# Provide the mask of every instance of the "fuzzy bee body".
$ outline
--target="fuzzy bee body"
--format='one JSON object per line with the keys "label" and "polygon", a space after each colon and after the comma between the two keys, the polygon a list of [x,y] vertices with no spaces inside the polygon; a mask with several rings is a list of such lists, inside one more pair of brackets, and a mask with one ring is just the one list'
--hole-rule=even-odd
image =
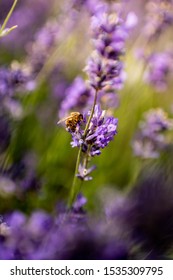
{"label": "fuzzy bee body", "polygon": [[76,130],[77,124],[81,121],[83,120],[83,115],[81,113],[77,112],[71,112],[70,116],[64,118],[57,122],[59,123],[56,124],[59,124],[63,122],[65,122],[66,127],[72,131],[73,132],[77,131]]}

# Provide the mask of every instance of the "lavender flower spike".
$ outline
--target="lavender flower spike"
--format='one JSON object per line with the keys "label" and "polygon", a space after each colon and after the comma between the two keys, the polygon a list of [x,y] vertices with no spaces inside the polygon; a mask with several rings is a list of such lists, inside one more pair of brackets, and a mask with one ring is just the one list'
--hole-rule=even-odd
{"label": "lavender flower spike", "polygon": [[128,36],[128,26],[122,23],[122,21],[118,14],[108,14],[104,11],[101,11],[94,16],[93,15],[92,21],[93,43],[95,50],[91,55],[88,61],[87,65],[85,69],[89,77],[89,81],[91,86],[96,89],[102,89],[106,87],[110,87],[113,90],[121,88],[125,79],[125,74],[123,68],[123,64],[120,60],[120,57],[124,54],[125,50],[125,41]]}
{"label": "lavender flower spike", "polygon": [[[83,137],[84,135],[84,131],[80,125],[78,125],[78,127],[74,133],[70,132],[72,135],[72,141],[71,143],[72,147],[78,146],[79,148],[82,144],[82,151],[90,156],[93,156],[101,154],[101,149],[105,148],[114,137],[117,133],[117,129],[118,119],[117,119],[113,117],[105,117],[105,111],[102,111],[98,105],[96,105],[95,108],[94,114],[92,118],[85,138]],[[90,112],[87,114],[90,115]]]}

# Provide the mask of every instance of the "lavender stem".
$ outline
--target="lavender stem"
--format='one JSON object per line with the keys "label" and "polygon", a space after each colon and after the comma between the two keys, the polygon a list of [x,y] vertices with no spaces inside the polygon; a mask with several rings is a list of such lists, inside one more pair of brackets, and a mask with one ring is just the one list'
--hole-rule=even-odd
{"label": "lavender stem", "polygon": [[[71,190],[68,206],[70,208],[73,204],[75,200],[76,196],[78,192],[78,191],[75,192],[76,181],[77,179],[76,175],[78,171],[79,167],[80,161],[82,150],[82,143],[81,146],[80,146],[77,158],[75,170],[73,181],[72,185]],[[93,116],[97,100],[98,89],[96,89],[94,98],[94,102],[92,108],[91,113],[88,119],[84,132],[83,139],[85,139],[91,120]]]}
{"label": "lavender stem", "polygon": [[8,22],[8,21],[10,18],[16,5],[18,1],[19,0],[14,0],[13,4],[8,14],[3,23],[1,27],[1,31],[2,33],[5,28]]}

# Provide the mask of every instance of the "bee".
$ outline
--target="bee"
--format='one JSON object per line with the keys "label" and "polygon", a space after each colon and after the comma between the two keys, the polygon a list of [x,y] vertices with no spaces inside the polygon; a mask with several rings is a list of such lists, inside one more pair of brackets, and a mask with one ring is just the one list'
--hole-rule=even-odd
{"label": "bee", "polygon": [[76,130],[77,124],[82,121],[83,121],[83,115],[81,113],[77,112],[71,112],[70,116],[68,116],[58,121],[57,124],[59,124],[63,122],[65,122],[66,127],[72,131],[73,132],[77,131]]}

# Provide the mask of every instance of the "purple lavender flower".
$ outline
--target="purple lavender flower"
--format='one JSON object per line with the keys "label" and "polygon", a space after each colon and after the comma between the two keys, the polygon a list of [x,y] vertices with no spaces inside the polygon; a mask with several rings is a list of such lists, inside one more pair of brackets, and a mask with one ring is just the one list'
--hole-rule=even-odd
{"label": "purple lavender flower", "polygon": [[15,91],[20,90],[18,89],[26,84],[29,78],[23,70],[18,68],[6,68],[2,67],[1,69],[0,67],[0,99],[10,97],[14,95]]}
{"label": "purple lavender flower", "polygon": [[126,76],[124,71],[123,70],[123,63],[112,59],[103,59],[99,56],[97,52],[93,52],[92,56],[89,58],[86,68],[85,66],[85,70],[88,74],[89,78],[89,82],[92,87],[96,89],[108,89],[113,91],[116,89],[121,89],[125,80]]}
{"label": "purple lavender flower", "polygon": [[125,41],[127,38],[128,34],[125,28],[125,26],[123,26],[122,21],[117,14],[113,14],[101,13],[94,16],[93,17],[92,25],[93,37],[94,41],[93,42],[95,47],[101,56],[105,57],[105,58],[117,60],[124,53]]}
{"label": "purple lavender flower", "polygon": [[127,28],[120,18],[117,14],[108,14],[103,9],[98,12],[93,18],[92,24],[93,38],[93,42],[95,49],[88,61],[87,65],[85,69],[89,77],[89,81],[92,87],[98,90],[108,87],[113,90],[121,88],[123,83],[125,79],[125,75],[122,62],[121,63],[120,58],[124,53],[125,40],[127,39],[128,35]]}
{"label": "purple lavender flower", "polygon": [[5,96],[11,96],[13,92],[13,88],[11,82],[11,74],[9,70],[5,68],[0,68],[0,99],[4,97]]}
{"label": "purple lavender flower", "polygon": [[76,146],[80,147],[82,144],[82,150],[90,156],[93,156],[98,155],[101,153],[101,149],[105,148],[114,137],[117,133],[117,128],[118,120],[113,117],[105,117],[105,112],[101,110],[99,106],[97,105],[96,105],[94,114],[91,120],[90,126],[84,139],[83,138],[84,131],[79,124],[75,132],[71,132],[73,141],[71,143],[72,147],[76,147]]}
{"label": "purple lavender flower", "polygon": [[155,53],[151,55],[147,58],[147,69],[145,73],[144,74],[144,78],[146,82],[154,86],[158,91],[162,91],[166,90],[168,85],[169,79],[172,75],[173,77],[173,53],[171,52],[165,51],[167,52]]}
{"label": "purple lavender flower", "polygon": [[77,198],[73,205],[73,211],[78,213],[84,210],[82,209],[85,204],[86,204],[87,200],[81,193],[79,194],[78,194]]}
{"label": "purple lavender flower", "polygon": [[58,22],[54,20],[55,21],[49,21],[35,34],[33,42],[30,42],[27,47],[27,51],[28,55],[27,60],[27,64],[30,65],[31,70],[33,74],[37,74],[42,68],[46,60],[49,56],[50,52],[57,42],[59,38],[59,24]]}
{"label": "purple lavender flower", "polygon": [[75,259],[80,257],[82,259],[116,259],[127,258],[128,254],[128,244],[114,232],[109,230],[109,225],[105,225],[105,221],[101,221],[99,222],[94,220],[91,224],[86,219],[80,218],[85,216],[83,211],[81,211],[81,207],[85,204],[86,200],[83,196],[79,196],[77,201],[73,208],[72,212],[63,214],[65,215],[63,221],[58,216],[54,219],[48,214],[43,211],[39,211],[33,212],[31,216],[27,218],[26,216],[19,212],[14,212],[5,218],[7,222],[8,230],[4,231],[4,226],[0,225],[0,227],[3,231],[0,235],[0,247],[2,250],[0,253],[0,259]]}
{"label": "purple lavender flower", "polygon": [[159,157],[160,151],[164,148],[167,143],[167,140],[165,135],[164,134],[165,132],[173,129],[173,121],[167,117],[166,113],[161,109],[159,107],[158,109],[152,110],[148,112],[145,116],[145,121],[141,122],[140,127],[140,131],[136,136],[133,142],[133,146],[134,154],[141,157],[146,158],[155,158]]}

